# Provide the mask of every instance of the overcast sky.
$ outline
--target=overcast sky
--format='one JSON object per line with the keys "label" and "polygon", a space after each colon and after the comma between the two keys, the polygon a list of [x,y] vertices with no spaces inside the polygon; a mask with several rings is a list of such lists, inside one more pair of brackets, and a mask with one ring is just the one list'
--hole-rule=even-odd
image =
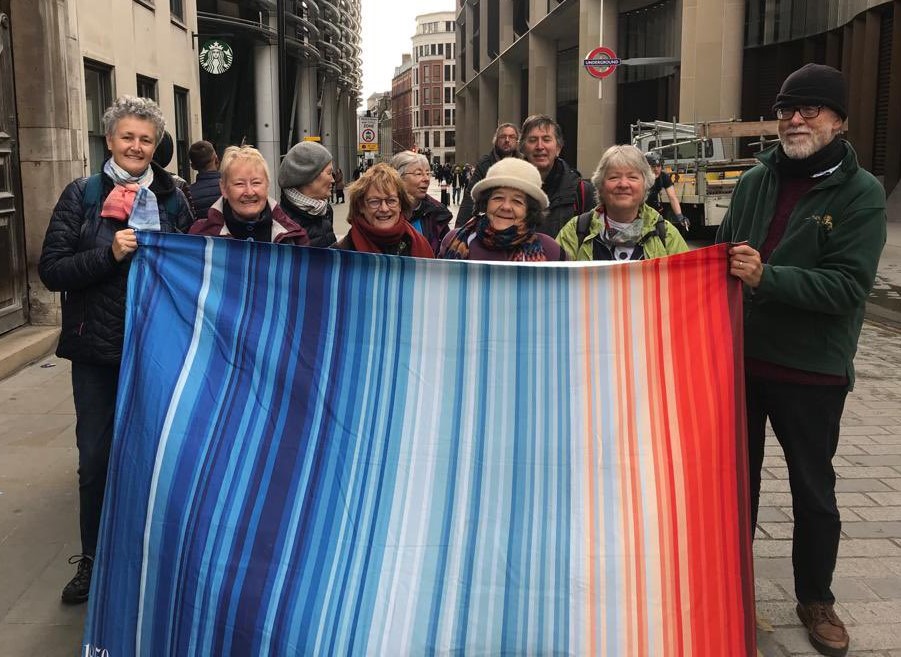
{"label": "overcast sky", "polygon": [[415,31],[415,16],[437,11],[454,11],[456,0],[362,0],[362,40],[363,80],[362,101],[364,108],[366,100],[372,93],[390,91],[394,69],[401,64],[402,54],[412,52],[411,39]]}

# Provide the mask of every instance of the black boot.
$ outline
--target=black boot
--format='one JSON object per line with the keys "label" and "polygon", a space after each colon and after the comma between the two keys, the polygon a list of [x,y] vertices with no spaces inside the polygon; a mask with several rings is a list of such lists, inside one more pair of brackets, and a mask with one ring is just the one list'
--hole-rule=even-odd
{"label": "black boot", "polygon": [[64,588],[61,595],[62,602],[69,604],[79,604],[85,602],[88,598],[91,580],[93,563],[93,557],[86,555],[75,555],[68,560],[70,564],[78,564],[77,571],[75,575]]}

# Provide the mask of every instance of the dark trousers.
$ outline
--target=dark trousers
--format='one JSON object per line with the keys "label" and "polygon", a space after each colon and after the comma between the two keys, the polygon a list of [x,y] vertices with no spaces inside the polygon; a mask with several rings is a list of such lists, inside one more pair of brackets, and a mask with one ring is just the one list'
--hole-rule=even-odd
{"label": "dark trousers", "polygon": [[746,391],[747,401],[750,477],[752,512],[752,536],[757,520],[765,439],[765,425],[768,418],[785,455],[788,469],[794,519],[792,559],[794,572],[796,597],[800,603],[834,602],[831,584],[837,557],[841,525],[835,494],[835,474],[832,463],[839,439],[840,421],[847,392],[847,387],[793,384],[748,378]]}
{"label": "dark trousers", "polygon": [[78,476],[79,480],[80,515],[80,528],[83,554],[91,556],[95,555],[112,439],[119,371],[119,366],[94,365],[72,362],[72,382],[74,402],[76,413],[76,438],[79,456]]}

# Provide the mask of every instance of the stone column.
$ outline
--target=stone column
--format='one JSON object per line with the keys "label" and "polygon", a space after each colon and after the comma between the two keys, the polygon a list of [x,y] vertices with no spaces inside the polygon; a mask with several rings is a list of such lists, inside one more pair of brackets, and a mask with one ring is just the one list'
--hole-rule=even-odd
{"label": "stone column", "polygon": [[[618,15],[616,2],[597,0],[580,0],[579,60],[578,141],[575,166],[585,175],[594,170],[602,152],[616,142],[617,90],[617,71],[602,80],[592,77],[582,65],[582,59],[598,46],[605,46],[617,53]],[[600,16],[602,4],[604,15]]]}
{"label": "stone column", "polygon": [[338,99],[337,82],[334,78],[326,76],[322,80],[323,89],[322,93],[321,110],[321,144],[333,154],[337,147],[338,121]]}
{"label": "stone column", "polygon": [[318,136],[318,99],[317,68],[313,63],[303,58],[299,63],[296,82],[298,90],[296,113],[296,120],[295,141],[302,141],[305,137]]}
{"label": "stone column", "polygon": [[259,45],[254,48],[256,125],[256,147],[267,161],[270,172],[270,197],[279,198],[277,182],[280,159],[278,102],[278,83],[277,46]]}
{"label": "stone column", "polygon": [[529,94],[527,115],[542,113],[552,116],[556,115],[557,96],[556,92],[557,70],[557,61],[556,42],[546,38],[539,36],[532,32],[529,36],[529,66],[528,70]]}
{"label": "stone column", "polygon": [[498,80],[483,73],[479,78],[479,107],[477,115],[477,142],[476,147],[477,157],[489,150],[498,124]]}

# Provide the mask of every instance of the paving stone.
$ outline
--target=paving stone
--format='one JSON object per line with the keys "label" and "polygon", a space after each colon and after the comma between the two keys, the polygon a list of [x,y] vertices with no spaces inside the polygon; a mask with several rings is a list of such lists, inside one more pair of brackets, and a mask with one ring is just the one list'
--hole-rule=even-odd
{"label": "paving stone", "polygon": [[[790,487],[788,479],[762,479],[761,484],[761,493],[790,493]],[[875,490],[891,490],[885,487],[884,488]]]}
{"label": "paving stone", "polygon": [[755,582],[755,596],[758,603],[758,610],[760,607],[760,602],[767,601],[784,601],[790,598],[782,587],[774,580],[761,578],[757,578]]}
{"label": "paving stone", "polygon": [[777,507],[769,506],[760,506],[758,512],[758,523],[767,522],[785,522],[791,520],[791,516],[784,513]]}
{"label": "paving stone", "polygon": [[[793,577],[793,570],[790,558],[782,557],[762,558],[764,557],[755,557],[754,562],[754,568],[755,576],[758,577],[780,581],[789,580]],[[886,570],[886,573],[890,572]]]}
{"label": "paving stone", "polygon": [[[892,507],[858,507],[852,510],[863,520],[874,522],[892,521],[901,522],[901,506],[896,506]],[[842,518],[845,518],[845,510],[842,510]]]}
{"label": "paving stone", "polygon": [[[866,557],[838,557],[835,572],[835,577],[877,577],[901,575],[901,558],[895,557],[882,557],[877,559]],[[778,568],[779,564],[774,564],[769,567],[774,570]],[[774,575],[765,575],[769,577],[778,577]]]}
{"label": "paving stone", "polygon": [[893,576],[892,575],[877,578],[875,577],[871,578],[865,577],[859,580],[881,598],[888,600],[897,600],[901,599],[901,576]]}
{"label": "paving stone", "polygon": [[885,435],[873,434],[868,438],[875,444],[890,445],[897,445],[901,444],[901,426],[891,431],[887,431]]}
{"label": "paving stone", "polygon": [[887,492],[892,490],[883,480],[877,479],[836,479],[836,492],[869,492],[874,491],[883,492]]}
{"label": "paving stone", "polygon": [[886,479],[882,479],[883,483],[884,483],[892,489],[896,491],[901,491],[901,478],[890,478]]}
{"label": "paving stone", "polygon": [[[846,557],[901,557],[901,549],[891,540],[882,537],[864,538],[851,537],[841,539],[839,549],[839,558]],[[855,524],[853,523],[843,523],[843,530],[846,524]]]}
{"label": "paving stone", "polygon": [[837,466],[835,470],[837,477],[846,479],[861,478],[890,478],[897,477],[899,473],[889,466]]}
{"label": "paving stone", "polygon": [[842,492],[836,492],[836,498],[840,509],[846,508],[872,506],[877,503],[869,496],[876,493]]}
{"label": "paving stone", "polygon": [[849,654],[857,655],[862,651],[870,650],[874,651],[878,650],[901,649],[901,633],[899,633],[899,622],[880,624],[859,624],[848,628],[851,639],[851,648]]}
{"label": "paving stone", "polygon": [[853,436],[857,437],[862,436],[868,436],[884,434],[890,433],[883,427],[859,426],[844,426],[844,423],[840,430],[840,437]]}
{"label": "paving stone", "polygon": [[758,527],[771,539],[791,539],[793,532],[793,523],[789,522],[765,523],[758,522]]}
{"label": "paving stone", "polygon": [[879,601],[880,597],[860,580],[860,578],[834,578],[831,586],[833,593],[837,600],[844,602],[849,601]]}
{"label": "paving stone", "polygon": [[849,455],[844,457],[851,465],[860,466],[896,466],[901,465],[901,454],[882,454],[878,455]]}
{"label": "paving stone", "polygon": [[843,600],[841,605],[855,624],[864,625],[873,625],[893,623],[901,619],[901,600],[889,601],[851,601],[847,602]]}
{"label": "paving stone", "polygon": [[875,492],[867,493],[867,495],[873,499],[877,504],[884,506],[901,506],[901,491],[895,491],[893,492],[883,492],[885,493]]}
{"label": "paving stone", "polygon": [[892,521],[878,522],[861,521],[857,522],[842,522],[842,532],[846,535],[853,538],[873,538],[892,537],[897,538],[901,537],[901,522],[890,522]]}
{"label": "paving stone", "polygon": [[874,444],[860,446],[860,450],[868,454],[877,455],[892,455],[901,454],[901,444],[892,444],[888,445]]}

